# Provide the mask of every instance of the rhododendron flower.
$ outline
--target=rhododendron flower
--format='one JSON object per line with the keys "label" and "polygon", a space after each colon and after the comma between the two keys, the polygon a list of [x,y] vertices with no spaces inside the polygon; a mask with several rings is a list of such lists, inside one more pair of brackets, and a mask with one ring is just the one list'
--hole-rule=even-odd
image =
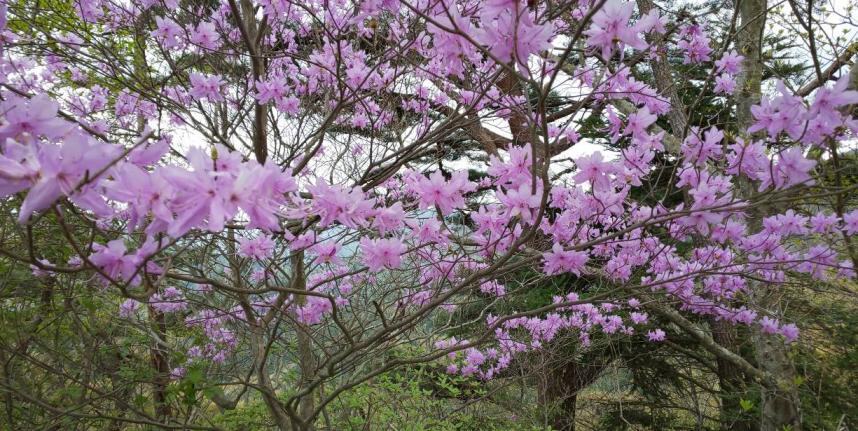
{"label": "rhododendron flower", "polygon": [[405,218],[405,214],[403,210],[401,202],[397,202],[389,207],[385,207],[375,210],[375,215],[373,220],[372,227],[377,228],[381,234],[384,234],[399,229],[403,226],[403,222]]}
{"label": "rhododendron flower", "polygon": [[779,332],[785,339],[785,343],[791,343],[795,341],[799,338],[799,331],[798,327],[794,324],[789,324],[781,326],[778,330],[778,334]]}
{"label": "rhododendron flower", "polygon": [[408,184],[411,191],[416,194],[420,202],[421,208],[434,208],[436,205],[444,215],[451,213],[455,209],[460,208],[464,206],[464,198],[463,194],[474,190],[475,186],[472,182],[468,181],[468,175],[467,171],[457,171],[453,173],[449,181],[445,180],[440,171],[435,171],[427,178],[418,174],[416,179],[409,180]]}
{"label": "rhododendron flower", "polygon": [[530,55],[542,50],[551,48],[550,40],[554,34],[553,26],[549,24],[538,24],[534,22],[531,13],[513,9],[507,9],[498,14],[485,14],[481,17],[482,25],[481,32],[476,34],[476,39],[489,47],[489,51],[499,60],[506,63],[513,60],[523,68],[527,68],[527,61]]}
{"label": "rhododendron flower", "polygon": [[59,105],[45,94],[39,94],[28,100],[13,97],[1,105],[5,113],[5,120],[0,125],[0,140],[4,141],[8,138],[13,138],[23,133],[27,133],[33,136],[45,136],[51,139],[57,139],[72,130],[72,124],[57,117]]}
{"label": "rhododendron flower", "polygon": [[640,50],[644,49],[648,46],[641,38],[640,29],[629,22],[634,10],[634,3],[618,0],[607,0],[593,17],[589,28],[583,33],[588,36],[587,45],[601,50],[602,58],[610,58],[615,48],[615,42],[619,42],[619,51],[623,50],[625,46]]}
{"label": "rhododendron flower", "polygon": [[195,44],[205,49],[212,50],[217,50],[220,46],[220,37],[216,30],[215,24],[208,22],[200,22],[190,36],[191,43]]}
{"label": "rhododendron flower", "polygon": [[173,48],[182,48],[184,45],[183,39],[184,33],[181,27],[174,21],[168,18],[159,17],[155,17],[157,29],[152,32],[152,36],[160,42],[164,48],[170,49]]}
{"label": "rhododendron flower", "polygon": [[715,61],[716,70],[730,76],[739,74],[744,56],[738,54],[735,49],[731,51],[723,54],[721,58]]}
{"label": "rhododendron flower", "polygon": [[709,38],[701,31],[697,25],[686,26],[680,33],[686,37],[676,44],[683,51],[684,55],[683,64],[694,64],[704,62],[710,60],[709,54],[713,51],[709,45]]}
{"label": "rhododendron flower", "polygon": [[647,335],[648,340],[654,342],[660,342],[665,340],[666,336],[665,332],[661,329],[656,329],[648,332]]}
{"label": "rhododendron flower", "polygon": [[186,310],[188,306],[183,293],[177,288],[171,286],[164,289],[163,292],[154,294],[150,299],[150,305],[156,310],[163,313],[172,313]]}
{"label": "rhododendron flower", "polygon": [[533,218],[533,210],[539,207],[541,200],[541,191],[538,187],[534,194],[530,184],[524,183],[519,186],[518,189],[512,189],[505,192],[501,191],[497,193],[498,200],[506,206],[507,214],[509,218],[519,216],[523,222],[530,222]]}
{"label": "rhododendron flower", "polygon": [[266,236],[262,235],[254,238],[240,237],[238,239],[239,246],[238,253],[240,256],[259,260],[271,257],[274,251],[275,244],[273,240]]}
{"label": "rhododendron flower", "polygon": [[160,175],[160,171],[149,173],[138,167],[131,164],[125,164],[116,170],[112,181],[108,182],[106,186],[106,196],[118,202],[123,202],[131,204],[128,211],[130,217],[128,229],[133,230],[151,213],[154,217],[153,226],[156,230],[168,225],[173,221],[174,217],[169,205],[171,199],[175,193],[169,182]]}
{"label": "rhododendron flower", "polygon": [[310,250],[317,257],[313,261],[318,264],[327,263],[335,265],[341,264],[342,260],[338,255],[341,248],[340,244],[332,241],[327,242],[323,242],[313,245]]}
{"label": "rhododendron flower", "polygon": [[139,307],[140,303],[133,299],[126,299],[121,305],[120,303],[119,317],[124,318],[131,318]]}
{"label": "rhododendron flower", "polygon": [[504,161],[494,155],[490,155],[490,165],[487,171],[489,175],[496,177],[498,183],[503,184],[520,184],[529,180],[532,176],[530,168],[532,163],[532,151],[529,143],[521,147],[513,147],[509,149],[509,161]]}
{"label": "rhododendron flower", "polygon": [[544,271],[549,275],[570,272],[580,276],[580,271],[589,259],[587,253],[582,251],[568,250],[564,250],[560,244],[555,243],[552,248],[552,252],[547,252],[543,254],[544,262]]}
{"label": "rhododendron flower", "polygon": [[791,94],[786,88],[782,81],[777,81],[776,87],[781,95],[773,99],[763,98],[760,105],[751,106],[751,112],[756,121],[748,130],[749,134],[765,129],[770,137],[775,138],[784,131],[793,139],[799,139],[804,132],[805,124],[802,120],[806,110],[800,98]]}
{"label": "rhododendron flower", "polygon": [[633,312],[629,315],[633,323],[638,324],[643,324],[647,323],[648,319],[648,315],[645,313]]}
{"label": "rhododendron flower", "polygon": [[428,243],[433,242],[443,244],[447,242],[447,238],[443,235],[441,223],[435,219],[427,219],[420,222],[410,219],[405,221],[412,230],[412,235],[415,235],[417,239],[420,243]]}
{"label": "rhododendron flower", "polygon": [[[811,229],[814,233],[823,234],[829,233],[838,225],[838,217],[834,214],[825,214],[820,212],[810,218],[810,223]],[[856,214],[856,228],[858,228],[858,214]],[[849,214],[845,214],[844,218]]]}
{"label": "rhododendron flower", "polygon": [[89,261],[103,272],[108,277],[113,280],[130,280],[134,275],[137,270],[137,266],[139,262],[135,255],[131,254],[126,254],[127,250],[123,239],[118,239],[108,242],[106,246],[98,243],[93,245],[94,253],[89,256]]}
{"label": "rhododendron flower", "polygon": [[178,380],[183,378],[187,373],[187,369],[184,367],[176,367],[170,370],[170,378],[174,380]]}
{"label": "rhododendron flower", "polygon": [[613,164],[609,162],[603,162],[602,152],[595,152],[588,156],[582,157],[575,160],[579,172],[572,178],[579,183],[590,182],[594,190],[603,191],[610,189],[611,185],[611,180],[609,175],[613,172],[614,168]]}
{"label": "rhododendron flower", "polygon": [[500,297],[505,296],[506,293],[505,288],[503,285],[494,280],[490,280],[485,282],[480,285],[480,291],[485,293]]}
{"label": "rhododendron flower", "polygon": [[762,332],[768,334],[774,334],[778,332],[779,327],[779,323],[777,319],[775,319],[765,316],[759,321],[761,328]]}
{"label": "rhododendron flower", "polygon": [[314,325],[320,323],[324,315],[331,312],[333,308],[332,304],[327,298],[316,296],[307,296],[306,298],[307,303],[295,311],[297,315],[296,319],[303,324]]}
{"label": "rhododendron flower", "polygon": [[370,239],[365,237],[360,240],[360,246],[362,253],[362,262],[373,272],[377,272],[385,268],[392,269],[398,268],[401,264],[401,256],[405,251],[405,246],[398,238],[378,239]]}
{"label": "rhododendron flower", "polygon": [[[747,63],[717,14],[687,14],[671,2],[467,0],[297,2],[285,0],[204,3],[174,0],[106,1],[38,2],[51,17],[66,12],[77,26],[58,28],[30,13],[28,1],[8,9],[13,28],[5,28],[8,0],[0,2],[0,199],[21,225],[4,230],[4,265],[45,289],[74,287],[74,294],[119,308],[115,323],[130,330],[102,331],[155,348],[155,390],[187,389],[202,376],[211,387],[239,384],[276,357],[299,358],[307,340],[321,372],[303,361],[272,384],[256,377],[243,400],[268,396],[274,416],[315,394],[288,388],[362,381],[360,362],[391,349],[479,381],[503,376],[516,360],[535,358],[561,340],[598,354],[594,339],[627,337],[663,343],[668,337],[647,312],[673,309],[697,325],[723,321],[790,344],[800,331],[759,292],[801,282],[824,288],[856,275],[849,243],[858,232],[858,209],[828,203],[851,189],[834,185],[831,169],[852,170],[851,139],[858,134],[857,98],[841,55],[821,70],[796,64],[810,75],[796,91],[766,72],[757,84],[738,88]],[[139,409],[172,423],[158,397]],[[146,45],[142,58],[128,58],[126,42]],[[118,387],[114,376],[95,373],[89,381]],[[165,375],[188,380],[166,388],[156,383]],[[82,417],[112,413],[81,404]],[[819,180],[813,190],[782,190]],[[101,282],[105,290],[91,293],[86,280]],[[205,415],[195,415],[186,426],[198,428]],[[777,45],[763,60],[783,57]],[[710,35],[724,40],[715,55]],[[528,301],[533,285],[540,289],[538,301]],[[737,102],[760,97],[757,107]],[[78,349],[65,348],[73,365]],[[246,258],[237,267],[230,252]],[[473,339],[442,338],[454,332]],[[301,417],[308,428],[320,419]],[[102,312],[74,306],[70,312]],[[735,17],[746,23],[745,7]]]}
{"label": "rhododendron flower", "polygon": [[842,106],[858,103],[858,91],[854,90],[847,90],[849,83],[849,75],[844,75],[830,88],[823,87],[817,90],[814,97],[814,101],[812,102],[808,111],[808,115],[813,116],[819,115],[839,117],[839,113],[834,112],[836,109]]}
{"label": "rhododendron flower", "polygon": [[256,97],[260,104],[266,104],[273,100],[273,101],[278,102],[282,100],[287,93],[288,89],[286,78],[280,75],[271,76],[268,81],[258,81],[255,83],[257,91]]}
{"label": "rhododendron flower", "polygon": [[769,176],[763,177],[759,189],[761,191],[773,185],[776,188],[783,188],[803,183],[808,185],[812,185],[812,179],[809,172],[816,166],[816,161],[805,158],[801,148],[791,147],[779,153],[777,161]]}
{"label": "rhododendron flower", "polygon": [[221,88],[224,84],[220,76],[214,75],[207,76],[192,71],[189,76],[191,87],[189,94],[196,100],[202,100],[207,99],[214,102],[224,100]]}
{"label": "rhododendron flower", "polygon": [[732,76],[725,74],[721,74],[715,78],[715,84],[714,91],[717,93],[730,95],[734,94],[737,85],[735,80]]}
{"label": "rhododendron flower", "polygon": [[627,122],[624,133],[630,135],[634,138],[643,138],[647,133],[647,128],[657,120],[657,116],[650,113],[649,108],[645,107],[640,110],[628,116]]}
{"label": "rhododendron flower", "polygon": [[[52,275],[51,271],[44,269],[37,265],[31,264],[30,267],[33,275],[37,277],[46,277]],[[52,264],[46,259],[38,259],[39,263],[46,266],[51,266]]]}
{"label": "rhododendron flower", "polygon": [[289,243],[289,248],[293,251],[297,251],[309,247],[314,244],[316,240],[316,236],[314,231],[308,231],[296,237]]}
{"label": "rhododendron flower", "polygon": [[48,144],[41,145],[35,159],[29,167],[6,160],[0,166],[6,165],[10,167],[12,181],[0,190],[11,191],[18,189],[24,179],[16,176],[32,175],[33,170],[37,172],[36,181],[31,187],[19,211],[19,221],[24,224],[34,212],[47,208],[64,195],[83,207],[104,216],[113,212],[91,187],[78,187],[86,176],[99,171],[109,163],[115,160],[120,150],[119,148],[95,144],[88,138],[78,133],[74,133],[66,137],[63,146]]}
{"label": "rhododendron flower", "polygon": [[362,191],[357,187],[347,190],[338,186],[330,187],[323,179],[317,178],[315,184],[308,189],[313,196],[314,211],[321,216],[320,226],[325,227],[336,221],[350,228],[356,228],[366,222],[372,212],[372,202],[366,199]]}
{"label": "rhododendron flower", "polygon": [[843,228],[847,234],[852,235],[858,233],[858,209],[850,212],[843,215]]}

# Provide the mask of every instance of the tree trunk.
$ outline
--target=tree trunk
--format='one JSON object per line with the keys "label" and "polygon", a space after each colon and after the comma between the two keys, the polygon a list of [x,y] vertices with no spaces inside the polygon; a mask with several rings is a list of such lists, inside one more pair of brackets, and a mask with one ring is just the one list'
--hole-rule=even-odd
{"label": "tree trunk", "polygon": [[170,379],[170,371],[168,354],[164,349],[160,342],[166,342],[166,322],[164,314],[160,312],[153,307],[149,306],[150,325],[159,339],[153,340],[150,350],[151,362],[155,375],[152,382],[156,416],[160,420],[166,422],[171,415],[171,409],[167,397],[167,389]]}
{"label": "tree trunk", "polygon": [[[762,333],[759,326],[755,325],[751,330],[756,352],[757,360],[760,368],[771,375],[777,384],[771,388],[761,387],[761,421],[759,429],[766,431],[781,431],[785,428],[795,431],[801,430],[800,411],[800,401],[794,379],[793,365],[787,354],[787,349],[781,339]],[[753,123],[750,107],[760,102],[763,66],[762,55],[762,43],[767,11],[767,0],[737,0],[741,25],[737,35],[737,41],[741,54],[745,57],[738,82],[739,90],[736,98],[737,106],[737,125],[741,134]],[[751,300],[763,309],[770,310],[777,310],[777,297],[770,294],[774,290],[771,285],[753,282],[749,286]],[[749,217],[748,224],[751,229],[758,228],[767,212],[765,208],[761,208]],[[740,186],[745,199],[753,194],[754,186],[747,181]]]}
{"label": "tree trunk", "polygon": [[[310,335],[310,326],[299,323],[296,326],[298,352],[299,358],[299,366],[301,373],[301,387],[303,387],[311,381],[315,375],[317,365]],[[304,429],[308,430],[313,430],[313,414],[315,407],[314,398],[315,390],[302,398],[299,403],[298,413],[302,421],[304,421]],[[299,290],[306,290],[306,282],[304,272],[304,252],[298,252],[292,255],[292,273],[293,279],[292,288]],[[301,295],[296,298],[296,305],[302,306],[306,304],[306,296]]]}
{"label": "tree trunk", "polygon": [[792,363],[787,354],[783,341],[776,337],[756,331],[754,337],[758,361],[763,368],[776,377],[777,387],[768,389],[762,386],[761,391],[761,431],[782,431],[786,429],[796,431],[801,430],[800,401],[795,381],[795,371]]}
{"label": "tree trunk", "polygon": [[554,430],[561,431],[575,431],[577,396],[579,392],[594,382],[611,362],[613,358],[609,358],[602,362],[592,362],[592,363],[572,361],[567,362],[554,369],[550,369],[547,374],[547,378],[540,387],[540,402],[550,413],[550,422]]}
{"label": "tree trunk", "polygon": [[[757,427],[754,420],[742,409],[740,401],[747,390],[748,377],[732,362],[716,356],[717,371],[719,380],[720,414],[721,430],[752,431]],[[739,354],[739,350],[736,341],[738,335],[736,327],[721,320],[713,320],[710,324],[714,341],[728,349]]]}

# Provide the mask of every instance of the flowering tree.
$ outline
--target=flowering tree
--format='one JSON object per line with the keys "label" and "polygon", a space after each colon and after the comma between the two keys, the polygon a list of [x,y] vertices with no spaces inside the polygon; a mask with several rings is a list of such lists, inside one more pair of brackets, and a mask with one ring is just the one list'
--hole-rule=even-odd
{"label": "flowering tree", "polygon": [[[486,381],[500,377],[522,355],[540,351],[562,333],[586,348],[596,334],[669,343],[672,333],[684,333],[727,366],[734,367],[764,388],[763,428],[801,427],[798,400],[784,378],[787,347],[801,331],[770,298],[799,273],[823,281],[853,279],[858,215],[843,202],[856,187],[840,180],[819,181],[832,160],[836,177],[843,152],[858,129],[851,105],[858,103],[858,72],[846,69],[852,53],[838,41],[816,47],[814,12],[796,7],[790,21],[807,27],[812,76],[798,88],[764,75],[765,0],[744,1],[726,12],[695,15],[684,8],[612,0],[543,2],[510,0],[468,1],[164,1],[76,0],[69,2],[2,2],[3,38],[0,181],[6,217],[2,253],[7,261],[28,265],[43,287],[9,359],[77,386],[77,393],[58,395],[15,379],[6,379],[7,405],[46,411],[45,417],[10,412],[9,421],[91,421],[95,427],[139,424],[178,429],[215,429],[207,412],[261,399],[267,420],[280,429],[313,429],[333,401],[351,389],[391,370],[419,363],[440,364],[448,373]],[[74,316],[80,295],[101,312],[75,321],[83,343],[60,348],[86,351],[110,338],[111,365],[92,379],[104,357],[82,354],[91,372],[34,342],[47,319],[43,307],[62,294]],[[502,306],[512,297],[550,280],[591,283],[585,291],[559,289],[551,303],[520,310]],[[762,359],[752,363],[711,334],[705,323],[751,328]],[[809,210],[809,203],[824,196],[839,200],[832,208]],[[483,305],[465,321],[452,317],[476,301]],[[701,106],[715,103],[725,112],[710,116]],[[713,24],[727,12],[728,27]],[[116,332],[97,336],[100,324]],[[452,335],[467,326],[468,339]]]}

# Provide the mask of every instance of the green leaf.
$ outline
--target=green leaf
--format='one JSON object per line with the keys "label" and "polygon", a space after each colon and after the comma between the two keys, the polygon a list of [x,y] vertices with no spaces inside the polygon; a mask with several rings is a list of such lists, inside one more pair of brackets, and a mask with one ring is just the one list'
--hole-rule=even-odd
{"label": "green leaf", "polygon": [[189,369],[186,374],[185,379],[189,382],[196,385],[197,384],[202,383],[205,377],[203,370],[199,368],[194,367]]}

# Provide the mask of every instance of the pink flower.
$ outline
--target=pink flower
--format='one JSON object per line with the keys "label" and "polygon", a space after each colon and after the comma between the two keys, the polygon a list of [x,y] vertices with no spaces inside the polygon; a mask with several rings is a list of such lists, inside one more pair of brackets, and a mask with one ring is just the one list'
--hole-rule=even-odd
{"label": "pink flower", "polygon": [[150,305],[156,310],[163,313],[171,313],[183,311],[187,309],[188,305],[183,293],[175,287],[170,286],[170,287],[165,288],[163,292],[154,294],[150,299]]}
{"label": "pink flower", "polygon": [[128,299],[120,305],[119,317],[124,318],[129,318],[133,316],[135,312],[139,307],[140,303],[133,299]]}
{"label": "pink flower", "polygon": [[645,313],[635,312],[630,313],[630,317],[633,323],[638,324],[643,324],[647,323],[648,319],[648,315]]}
{"label": "pink flower", "polygon": [[287,95],[288,88],[285,77],[279,75],[275,75],[266,81],[260,81],[256,82],[256,87],[257,91],[256,98],[260,104],[265,104],[271,101],[279,102]]}
{"label": "pink flower", "polygon": [[212,50],[217,50],[220,46],[220,37],[216,30],[215,24],[208,22],[200,22],[191,34],[190,39],[191,42],[205,49]]}
{"label": "pink flower", "polygon": [[178,380],[183,378],[186,375],[187,371],[185,367],[174,367],[170,372],[170,378],[174,380]]}
{"label": "pink flower", "polygon": [[[837,216],[833,214],[827,214],[820,212],[811,217],[810,220],[811,229],[814,233],[823,234],[829,233],[837,226],[838,220]],[[856,212],[854,217],[855,219],[855,230],[858,231],[858,212]],[[845,214],[844,217],[849,214]]]}
{"label": "pink flower", "polygon": [[219,75],[212,75],[208,76],[193,72],[188,75],[192,87],[189,93],[194,99],[199,100],[207,99],[211,101],[220,101],[224,100],[221,90],[223,83]]}
{"label": "pink flower", "polygon": [[722,94],[732,95],[735,91],[737,83],[731,75],[721,74],[715,78],[715,83],[714,92]]}
{"label": "pink flower", "polygon": [[588,46],[601,49],[602,56],[607,59],[611,57],[615,47],[614,43],[618,42],[621,52],[626,45],[639,50],[645,49],[647,45],[641,38],[640,30],[629,22],[634,9],[634,3],[617,0],[608,0],[597,13],[593,16],[591,26],[583,33],[588,37],[587,42]]}
{"label": "pink flower", "polygon": [[849,79],[849,74],[844,74],[836,83],[832,88],[822,88],[818,90],[815,95],[814,101],[811,105],[808,113],[811,115],[824,115],[831,116],[835,114],[835,110],[842,106],[858,103],[858,91],[852,90],[847,90]]}
{"label": "pink flower", "polygon": [[677,46],[684,51],[684,64],[694,64],[704,62],[710,60],[709,54],[713,51],[709,45],[709,39],[700,29],[698,25],[691,25],[686,27],[681,31],[686,37],[678,42]]}
{"label": "pink flower", "polygon": [[771,175],[764,177],[760,187],[761,191],[772,185],[779,189],[789,187],[793,185],[804,183],[809,185],[812,184],[812,179],[809,173],[816,165],[816,161],[805,158],[801,147],[792,147],[779,153],[777,162],[772,171]]}
{"label": "pink flower", "polygon": [[180,26],[169,18],[155,17],[157,29],[152,32],[152,36],[159,42],[161,43],[164,48],[169,49],[176,48],[180,49],[184,47],[184,42],[182,38],[183,32]]}
{"label": "pink flower", "polygon": [[661,329],[654,329],[656,330],[652,330],[648,331],[647,336],[648,340],[654,342],[660,342],[665,340],[666,336],[665,332]]}
{"label": "pink flower", "polygon": [[468,365],[475,367],[482,365],[485,361],[485,355],[477,349],[471,348],[467,351],[465,359]]}
{"label": "pink flower", "polygon": [[567,251],[559,244],[555,242],[551,252],[547,252],[543,254],[544,264],[544,270],[546,274],[550,275],[562,273],[566,272],[570,272],[580,276],[580,271],[589,259],[587,253],[582,251],[577,251],[571,250]]}
{"label": "pink flower", "polygon": [[[46,277],[51,275],[53,273],[49,270],[43,269],[38,266],[39,265],[32,264],[30,266],[32,274],[36,277]],[[39,263],[49,267],[53,265],[46,259],[38,259]]]}
{"label": "pink flower", "polygon": [[536,194],[532,193],[531,184],[524,183],[519,186],[517,190],[512,189],[505,192],[499,191],[497,194],[498,200],[505,205],[508,212],[509,217],[519,216],[523,222],[530,222],[533,218],[533,210],[539,207],[541,200],[542,191],[537,187]]}
{"label": "pink flower", "polygon": [[126,254],[127,250],[123,239],[117,239],[108,242],[106,246],[97,243],[93,245],[94,253],[89,257],[89,261],[107,275],[111,280],[128,280],[133,276],[137,269],[138,261],[133,254]]}
{"label": "pink flower", "polygon": [[5,142],[6,138],[13,138],[23,133],[28,133],[33,136],[45,136],[51,139],[56,139],[70,131],[74,127],[68,122],[57,117],[59,107],[57,103],[44,94],[39,94],[28,100],[20,98],[12,97],[4,103],[2,108],[5,112],[5,121],[0,124],[0,139]]}
{"label": "pink flower", "polygon": [[373,220],[372,227],[377,228],[382,235],[386,233],[400,229],[403,225],[403,221],[405,217],[401,202],[397,202],[389,207],[383,207],[375,210],[375,216]]}
{"label": "pink flower", "polygon": [[438,220],[433,218],[431,219],[427,219],[420,222],[411,219],[406,222],[412,230],[412,235],[415,235],[417,239],[420,243],[428,243],[433,242],[441,244],[446,243],[446,237],[441,233],[442,225]]}
{"label": "pink flower", "polygon": [[283,112],[292,116],[297,116],[299,112],[300,104],[300,100],[293,96],[291,96],[276,100],[276,105],[277,109]]}
{"label": "pink flower", "polygon": [[774,334],[778,332],[779,324],[778,320],[771,318],[765,315],[759,322],[761,327],[761,331],[766,334]]}
{"label": "pink flower", "polygon": [[468,180],[468,175],[467,171],[458,171],[453,173],[449,181],[445,180],[440,171],[435,171],[427,178],[422,175],[416,175],[417,178],[412,178],[408,183],[410,190],[417,195],[422,208],[433,208],[437,205],[443,215],[447,215],[455,209],[464,207],[464,198],[463,194],[475,190],[475,185]]}
{"label": "pink flower", "polygon": [[336,221],[350,228],[356,228],[364,224],[372,212],[372,202],[366,199],[361,189],[357,187],[350,190],[337,186],[331,187],[322,178],[316,178],[316,184],[307,188],[313,196],[313,202],[314,211],[321,217],[320,226],[325,227]]}
{"label": "pink flower", "polygon": [[92,0],[78,0],[74,2],[75,4],[75,10],[82,20],[89,23],[94,23],[104,16],[104,11],[100,2]]}
{"label": "pink flower", "polygon": [[521,147],[513,147],[509,148],[509,161],[504,161],[494,155],[490,155],[490,165],[488,171],[489,175],[496,177],[498,183],[505,184],[520,184],[530,179],[532,175],[530,170],[532,162],[532,151],[529,143]]}
{"label": "pink flower", "polygon": [[317,256],[316,257],[313,262],[318,264],[327,263],[336,265],[342,263],[342,261],[339,257],[338,254],[341,248],[340,244],[331,241],[329,242],[321,242],[311,247],[310,251]]}
{"label": "pink flower", "polygon": [[250,238],[242,237],[238,238],[239,247],[238,252],[240,256],[259,260],[267,258],[272,256],[274,250],[275,244],[273,240],[267,236],[261,235],[255,238]]}
{"label": "pink flower", "polygon": [[500,297],[505,296],[505,287],[501,284],[494,280],[490,280],[485,282],[480,285],[480,291],[485,293]]}
{"label": "pink flower", "polygon": [[843,215],[844,230],[845,230],[847,234],[852,235],[858,232],[858,209]]}
{"label": "pink flower", "polygon": [[798,327],[794,324],[787,324],[781,326],[777,331],[785,338],[785,342],[789,344],[797,340],[799,336],[799,331]]}
{"label": "pink flower", "polygon": [[312,246],[316,240],[315,232],[311,231],[307,231],[292,240],[289,245],[290,250],[296,251]]}
{"label": "pink flower", "polygon": [[748,130],[749,134],[765,129],[770,137],[775,138],[784,131],[793,139],[798,139],[804,134],[806,121],[802,121],[806,113],[805,107],[801,98],[792,94],[781,81],[777,81],[776,86],[780,95],[772,99],[762,98],[760,105],[751,106],[751,111],[756,121]]}
{"label": "pink flower", "polygon": [[579,172],[572,178],[579,184],[589,181],[595,191],[605,191],[611,189],[611,180],[609,175],[613,172],[614,168],[613,164],[609,162],[603,162],[602,152],[595,152],[588,156],[582,157],[575,160]]}
{"label": "pink flower", "polygon": [[125,164],[115,171],[112,181],[107,182],[105,187],[106,196],[118,202],[128,203],[129,224],[128,228],[133,230],[151,213],[153,217],[153,230],[159,230],[173,222],[174,217],[169,205],[172,198],[175,194],[174,190],[166,180],[160,175],[162,171],[158,170],[148,172],[132,164]]}
{"label": "pink flower", "polygon": [[738,54],[735,49],[730,52],[725,54],[719,59],[715,61],[716,71],[722,72],[728,76],[738,74],[741,69],[741,64],[744,59],[744,57]]}
{"label": "pink flower", "polygon": [[310,325],[321,323],[323,316],[333,310],[333,306],[327,298],[316,296],[308,296],[306,304],[297,310],[297,320],[302,323]]}
{"label": "pink flower", "polygon": [[376,272],[380,271],[384,268],[393,269],[400,267],[401,263],[401,256],[405,251],[405,246],[398,238],[380,239],[370,239],[365,237],[360,240],[360,246],[362,254],[362,261],[372,272]]}
{"label": "pink flower", "polygon": [[742,174],[752,179],[761,180],[768,174],[769,162],[764,145],[759,141],[746,144],[739,138],[736,143],[730,145],[730,151],[727,156],[729,166],[725,173],[733,175]]}
{"label": "pink flower", "polygon": [[483,25],[480,33],[476,34],[476,39],[489,47],[489,51],[501,62],[508,62],[514,60],[523,67],[527,67],[527,61],[530,55],[537,52],[551,47],[550,40],[553,36],[554,30],[551,24],[536,24],[533,20],[531,13],[523,11],[506,10],[498,14],[484,14],[481,19]]}
{"label": "pink flower", "polygon": [[639,138],[644,137],[647,133],[647,128],[657,120],[657,116],[650,113],[649,108],[643,107],[642,109],[628,116],[627,124],[624,131],[624,134],[628,134],[635,138]]}

